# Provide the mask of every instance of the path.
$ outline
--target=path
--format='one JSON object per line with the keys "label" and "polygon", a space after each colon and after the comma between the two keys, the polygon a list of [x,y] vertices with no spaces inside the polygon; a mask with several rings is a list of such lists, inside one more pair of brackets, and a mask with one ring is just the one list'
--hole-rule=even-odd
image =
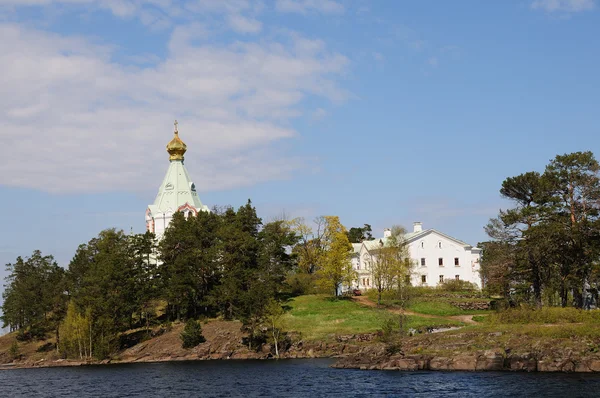
{"label": "path", "polygon": [[[418,316],[424,318],[428,318],[443,319],[462,322],[466,324],[478,324],[472,319],[474,315],[441,316],[426,314],[418,313],[413,311],[407,310],[403,310],[396,308],[384,308],[388,311],[395,314],[401,314],[413,316]],[[377,304],[368,299],[368,297],[364,296],[353,296],[352,299],[356,302],[362,305],[375,308],[379,308]]]}

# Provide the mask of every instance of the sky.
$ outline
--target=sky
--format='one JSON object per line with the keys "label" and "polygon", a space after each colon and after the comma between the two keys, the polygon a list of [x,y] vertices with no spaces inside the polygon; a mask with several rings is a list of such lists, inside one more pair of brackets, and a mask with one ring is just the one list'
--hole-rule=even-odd
{"label": "sky", "polygon": [[0,265],[40,249],[66,267],[79,244],[86,242],[107,227],[143,233],[145,209],[153,200],[169,164],[165,146],[172,137],[173,121],[178,119],[180,136],[188,145],[185,164],[206,206],[241,205],[250,198],[265,222],[279,216],[313,218],[320,215],[338,215],[347,228],[369,223],[378,237],[384,228],[399,224],[411,229],[415,220],[474,245],[487,239],[482,226],[508,204],[498,194],[503,179],[543,167],[557,154],[589,150],[598,154],[600,128],[598,123],[600,76],[600,0],[455,0],[0,0],[0,201],[3,227],[0,231]]}

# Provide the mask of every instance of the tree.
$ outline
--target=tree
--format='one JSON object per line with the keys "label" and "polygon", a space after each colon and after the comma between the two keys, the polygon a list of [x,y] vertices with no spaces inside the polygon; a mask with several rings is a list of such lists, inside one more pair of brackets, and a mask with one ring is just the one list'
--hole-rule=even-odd
{"label": "tree", "polygon": [[11,330],[20,330],[24,338],[33,337],[42,337],[47,330],[56,329],[56,318],[62,314],[62,308],[64,301],[64,270],[59,267],[52,256],[43,256],[39,250],[35,250],[31,256],[26,258],[18,257],[14,264],[7,264],[6,269],[9,274],[6,278],[5,290],[3,294],[2,317],[4,327],[9,326]]}
{"label": "tree", "polygon": [[280,303],[273,299],[271,299],[268,303],[265,310],[265,323],[266,327],[270,332],[273,343],[274,344],[276,357],[279,358],[279,346],[280,338],[284,328],[283,318],[284,310],[280,304]]}
{"label": "tree", "polygon": [[350,243],[360,243],[366,240],[373,240],[371,225],[365,223],[363,227],[351,227],[347,234],[349,239]]}
{"label": "tree", "polygon": [[403,227],[395,226],[392,230],[391,236],[380,241],[379,247],[372,252],[370,264],[373,283],[378,293],[378,304],[381,305],[382,293],[395,287],[402,288],[407,278],[410,274],[410,257],[408,251],[408,246],[404,238],[406,231]]}
{"label": "tree", "polygon": [[482,248],[482,252],[481,267],[480,271],[483,283],[483,287],[488,294],[493,295],[498,295],[506,297],[510,294],[511,281],[514,277],[515,263],[515,247],[508,242],[504,241],[488,241],[479,243],[477,246]]}
{"label": "tree", "polygon": [[118,333],[133,327],[135,313],[140,309],[136,299],[137,276],[136,266],[131,248],[131,240],[124,232],[112,229],[102,231],[85,245],[81,245],[69,266],[69,293],[78,312],[85,312],[91,323],[91,332],[94,357],[104,358],[111,354],[117,347],[118,339]]}
{"label": "tree", "polygon": [[[526,298],[531,293],[533,303],[540,308],[544,296],[549,303],[557,291],[562,306],[566,306],[571,296],[576,307],[583,307],[588,290],[593,290],[591,283],[596,284],[595,272],[600,254],[600,166],[591,152],[578,152],[557,156],[548,164],[543,174],[530,172],[506,179],[500,191],[502,196],[513,201],[515,207],[500,212],[498,218],[490,220],[485,230],[495,243],[488,243],[488,254],[484,254],[482,269],[492,280],[498,277],[510,279],[499,283],[505,286],[499,290],[515,292],[520,290]],[[504,248],[506,253],[499,253],[498,248]]]}
{"label": "tree", "polygon": [[567,290],[572,290],[576,308],[582,308],[584,304],[584,297],[594,266],[597,262],[600,251],[600,184],[600,166],[593,153],[588,151],[561,155],[557,155],[546,168],[544,175],[549,186],[551,207],[549,211],[554,230],[562,243],[558,254],[558,258],[561,264],[561,299],[563,307],[567,305]]}
{"label": "tree", "polygon": [[211,295],[213,288],[217,285],[221,272],[219,261],[218,245],[220,241],[218,234],[221,227],[221,216],[215,212],[200,212],[194,217],[187,218],[180,212],[176,212],[159,245],[160,256],[162,263],[159,268],[159,274],[162,282],[161,287],[161,295],[168,303],[168,316],[172,319],[196,317],[200,314],[207,314],[211,312],[213,299]]}
{"label": "tree", "polygon": [[222,275],[220,283],[215,293],[216,299],[224,316],[229,319],[236,318],[241,319],[244,324],[256,325],[255,317],[265,305],[268,297],[268,287],[263,285],[258,277],[258,272],[260,266],[258,256],[260,249],[258,238],[261,219],[256,215],[256,211],[249,200],[246,205],[239,208],[237,212],[229,208],[223,215],[223,221],[218,232],[219,238],[218,255]]}
{"label": "tree", "polygon": [[287,276],[296,268],[298,254],[291,249],[298,243],[300,238],[292,229],[287,222],[281,220],[277,220],[264,225],[258,235],[259,247],[258,257],[259,265],[259,278],[263,284],[269,284],[270,294],[273,298],[279,293],[285,282]]}
{"label": "tree", "polygon": [[92,322],[89,310],[83,316],[77,309],[75,304],[72,300],[68,306],[65,319],[60,326],[61,343],[57,345],[58,350],[67,357],[83,359],[92,358],[93,351],[92,348]]}
{"label": "tree", "polygon": [[184,328],[180,336],[182,343],[182,348],[187,349],[195,347],[200,344],[206,341],[202,334],[202,330],[200,325],[197,320],[189,319],[185,324]]}
{"label": "tree", "polygon": [[298,237],[298,242],[293,249],[298,258],[298,272],[306,274],[314,274],[323,255],[324,249],[324,240],[326,220],[324,216],[316,217],[313,223],[316,227],[315,231],[307,224],[305,218],[295,218],[289,222],[289,227]]}
{"label": "tree", "polygon": [[[534,302],[536,306],[541,307],[542,303],[542,270],[547,260],[547,252],[542,245],[544,233],[544,213],[546,201],[545,182],[538,172],[528,172],[515,177],[507,178],[503,183],[500,192],[502,196],[516,203],[516,207],[500,214],[500,218],[506,227],[512,229],[512,238],[517,245],[517,255],[521,254],[523,259],[522,263],[526,265],[533,291]],[[488,224],[488,231],[494,236],[493,226]]]}
{"label": "tree", "polygon": [[343,283],[350,285],[357,277],[350,260],[351,251],[352,247],[347,237],[346,230],[340,222],[338,216],[324,216],[325,222],[323,240],[323,253],[320,259],[317,274],[318,277],[317,282],[322,289],[332,291],[336,297]]}

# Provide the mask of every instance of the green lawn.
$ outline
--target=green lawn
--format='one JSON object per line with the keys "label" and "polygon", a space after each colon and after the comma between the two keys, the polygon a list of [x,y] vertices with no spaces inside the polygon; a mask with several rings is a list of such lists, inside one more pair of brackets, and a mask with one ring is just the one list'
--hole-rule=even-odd
{"label": "green lawn", "polygon": [[466,315],[485,314],[490,312],[486,310],[463,310],[447,302],[441,301],[418,301],[414,300],[408,307],[408,309],[414,312],[431,315],[442,316]]}
{"label": "green lawn", "polygon": [[[322,295],[307,295],[291,299],[287,304],[290,308],[283,318],[287,329],[301,333],[303,338],[309,340],[321,340],[338,335],[375,332],[381,329],[384,321],[393,315],[383,309],[378,309],[361,306],[349,299],[335,299]],[[459,323],[440,318],[425,318],[410,316],[407,323],[409,328],[421,328],[437,326],[450,326],[459,325]]]}

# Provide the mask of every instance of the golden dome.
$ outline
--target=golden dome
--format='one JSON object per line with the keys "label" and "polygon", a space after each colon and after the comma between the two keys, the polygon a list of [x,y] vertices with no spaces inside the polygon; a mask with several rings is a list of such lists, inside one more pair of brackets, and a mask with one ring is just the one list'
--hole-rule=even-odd
{"label": "golden dome", "polygon": [[167,144],[166,149],[170,156],[170,160],[179,160],[184,161],[184,155],[187,149],[186,144],[179,138],[177,125],[179,123],[175,120],[174,124],[175,128],[174,129],[174,136],[172,140]]}

